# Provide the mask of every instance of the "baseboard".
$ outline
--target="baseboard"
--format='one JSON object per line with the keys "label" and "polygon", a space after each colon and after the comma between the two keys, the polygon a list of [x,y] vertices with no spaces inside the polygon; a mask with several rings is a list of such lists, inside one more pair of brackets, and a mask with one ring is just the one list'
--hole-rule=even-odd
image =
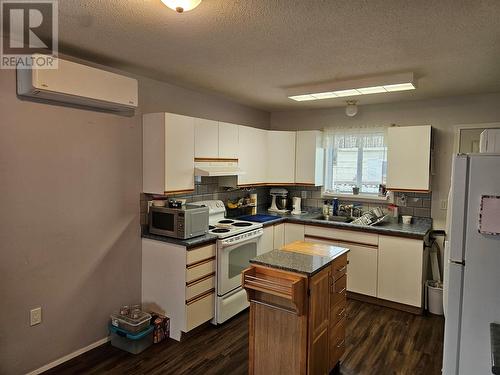
{"label": "baseboard", "polygon": [[110,341],[110,337],[108,336],[89,345],[83,348],[77,350],[52,362],[41,367],[33,371],[28,373],[27,375],[35,375],[40,374],[59,365],[76,357],[84,353],[104,344]]}
{"label": "baseboard", "polygon": [[352,292],[347,292],[347,298],[348,298],[377,305],[407,312],[417,315],[423,315],[423,309],[415,306],[407,305],[390,301],[385,300],[370,296],[368,296]]}

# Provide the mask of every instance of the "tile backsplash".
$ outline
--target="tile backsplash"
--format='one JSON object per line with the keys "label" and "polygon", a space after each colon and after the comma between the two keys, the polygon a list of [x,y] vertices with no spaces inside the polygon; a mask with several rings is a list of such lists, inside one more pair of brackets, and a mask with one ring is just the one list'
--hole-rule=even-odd
{"label": "tile backsplash", "polygon": [[[191,202],[206,200],[222,200],[226,205],[228,200],[236,201],[240,198],[246,197],[250,194],[257,194],[258,210],[266,210],[270,204],[269,201],[269,187],[244,188],[238,189],[229,189],[221,185],[218,177],[202,177],[195,180],[195,189],[192,193],[184,194],[166,195],[163,197],[171,198],[186,199],[188,203]],[[153,199],[153,197],[160,197],[160,195],[155,195],[142,193],[140,198],[141,202],[141,224],[147,224],[147,201]],[[227,209],[227,216],[233,217],[240,216],[249,213],[247,209]]]}
{"label": "tile backsplash", "polygon": [[[256,193],[258,197],[258,211],[264,211],[268,209],[270,205],[270,198],[269,191],[271,187],[262,187],[235,189],[228,189],[220,185],[219,177],[202,177],[195,181],[195,189],[192,193],[186,194],[169,195],[164,197],[173,198],[186,199],[188,203],[203,200],[212,200],[217,199],[222,201],[227,204],[228,200],[235,201],[252,193]],[[431,217],[431,205],[432,193],[397,192],[395,195],[395,203],[402,203],[402,198],[405,205],[399,204],[399,215],[409,215],[421,217]],[[283,186],[289,193],[289,197],[302,197],[302,208],[321,208],[325,199],[331,199],[321,197],[321,187],[299,186]],[[388,203],[382,202],[372,202],[349,200],[350,201],[340,199],[340,204],[355,204],[362,207],[364,211],[377,207],[387,210]],[[141,224],[147,224],[147,201],[159,196],[141,193]],[[234,217],[250,213],[247,209],[227,209],[227,216]]]}

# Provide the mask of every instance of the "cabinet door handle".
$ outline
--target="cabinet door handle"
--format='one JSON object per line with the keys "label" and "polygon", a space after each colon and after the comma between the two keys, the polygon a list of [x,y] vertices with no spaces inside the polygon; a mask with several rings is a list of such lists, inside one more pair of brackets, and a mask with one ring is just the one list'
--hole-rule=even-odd
{"label": "cabinet door handle", "polygon": [[345,286],[340,292],[337,293],[340,294],[341,294],[345,292],[346,290]]}
{"label": "cabinet door handle", "polygon": [[342,340],[338,345],[337,343],[337,348],[339,348],[343,346],[344,346],[345,342],[345,340]]}
{"label": "cabinet door handle", "polygon": [[342,316],[345,312],[345,308],[341,310],[339,314],[338,312],[338,316]]}
{"label": "cabinet door handle", "polygon": [[338,269],[337,268],[337,272],[342,272],[346,270],[346,266],[344,266]]}

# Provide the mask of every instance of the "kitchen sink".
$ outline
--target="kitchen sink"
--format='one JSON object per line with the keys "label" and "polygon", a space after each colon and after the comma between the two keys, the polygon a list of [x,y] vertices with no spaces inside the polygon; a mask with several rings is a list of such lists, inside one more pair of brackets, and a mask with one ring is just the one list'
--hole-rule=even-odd
{"label": "kitchen sink", "polygon": [[354,220],[355,219],[351,217],[341,216],[331,216],[319,215],[316,217],[314,217],[314,219],[321,220],[336,222],[341,222],[348,223]]}

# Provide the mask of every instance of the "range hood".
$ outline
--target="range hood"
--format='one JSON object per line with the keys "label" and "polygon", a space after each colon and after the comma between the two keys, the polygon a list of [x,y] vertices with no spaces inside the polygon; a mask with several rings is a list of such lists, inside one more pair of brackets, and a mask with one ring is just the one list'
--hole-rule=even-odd
{"label": "range hood", "polygon": [[238,162],[234,161],[196,161],[194,171],[195,176],[238,176],[246,173],[238,168]]}

